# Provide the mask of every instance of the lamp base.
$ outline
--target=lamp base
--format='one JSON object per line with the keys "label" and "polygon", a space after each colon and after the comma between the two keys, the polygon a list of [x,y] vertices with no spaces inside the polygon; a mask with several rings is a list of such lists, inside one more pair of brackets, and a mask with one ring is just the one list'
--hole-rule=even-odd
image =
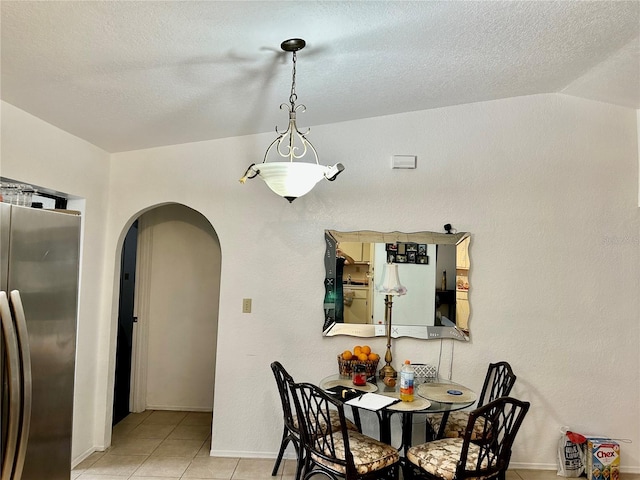
{"label": "lamp base", "polygon": [[395,378],[397,377],[397,373],[393,367],[389,364],[386,364],[379,372],[379,376],[384,379],[384,378],[388,377]]}

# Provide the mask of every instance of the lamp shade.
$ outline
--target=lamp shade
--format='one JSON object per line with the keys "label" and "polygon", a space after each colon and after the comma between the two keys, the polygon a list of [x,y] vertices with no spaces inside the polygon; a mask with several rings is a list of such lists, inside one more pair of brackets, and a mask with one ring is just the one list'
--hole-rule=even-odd
{"label": "lamp shade", "polygon": [[304,195],[310,191],[324,177],[327,167],[315,163],[295,162],[269,162],[256,165],[254,169],[259,170],[259,175],[273,192],[288,199],[294,199]]}
{"label": "lamp shade", "polygon": [[389,263],[385,265],[382,284],[378,286],[377,291],[386,295],[404,295],[407,293],[407,289],[400,283],[398,272],[398,265]]}

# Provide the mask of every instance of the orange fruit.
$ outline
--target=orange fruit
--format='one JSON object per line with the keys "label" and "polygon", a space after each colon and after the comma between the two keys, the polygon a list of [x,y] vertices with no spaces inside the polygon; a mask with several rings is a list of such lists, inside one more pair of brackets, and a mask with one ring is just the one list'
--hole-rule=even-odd
{"label": "orange fruit", "polygon": [[368,356],[371,352],[371,348],[368,346],[366,345],[361,347],[361,352],[367,354]]}
{"label": "orange fruit", "polygon": [[374,353],[370,353],[368,356],[368,360],[372,361],[376,361],[380,359],[379,358],[378,354]]}
{"label": "orange fruit", "polygon": [[360,353],[358,356],[358,360],[363,361],[367,361],[368,359],[368,355],[363,353]]}
{"label": "orange fruit", "polygon": [[362,354],[362,347],[360,346],[355,346],[353,350],[353,354],[356,356],[358,356],[361,352]]}
{"label": "orange fruit", "polygon": [[346,350],[342,353],[342,356],[343,360],[351,360],[353,356],[351,352],[352,351]]}

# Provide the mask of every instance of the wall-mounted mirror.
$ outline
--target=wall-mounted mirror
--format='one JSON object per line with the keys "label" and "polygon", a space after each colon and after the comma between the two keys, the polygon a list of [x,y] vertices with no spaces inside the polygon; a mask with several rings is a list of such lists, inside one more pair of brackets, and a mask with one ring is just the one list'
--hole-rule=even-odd
{"label": "wall-mounted mirror", "polygon": [[324,321],[323,330],[324,336],[347,335],[363,337],[386,336],[384,294],[377,292],[376,286],[381,283],[384,266],[388,263],[397,263],[400,281],[407,290],[406,295],[394,298],[391,335],[395,338],[405,336],[423,339],[450,338],[469,341],[469,322],[470,310],[468,297],[470,264],[469,255],[470,234],[465,232],[452,234],[431,232],[404,233],[398,232],[387,233],[371,231],[341,232],[326,229]]}

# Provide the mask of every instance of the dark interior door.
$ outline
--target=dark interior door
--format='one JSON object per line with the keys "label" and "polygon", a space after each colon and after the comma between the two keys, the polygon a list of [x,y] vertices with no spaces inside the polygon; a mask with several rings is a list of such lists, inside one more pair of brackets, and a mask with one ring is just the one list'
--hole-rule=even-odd
{"label": "dark interior door", "polygon": [[113,414],[113,426],[130,413],[130,407],[129,403],[132,359],[133,324],[137,320],[134,316],[134,299],[138,227],[137,220],[131,227],[126,235],[122,250],[119,301],[118,330],[117,340],[114,395]]}

